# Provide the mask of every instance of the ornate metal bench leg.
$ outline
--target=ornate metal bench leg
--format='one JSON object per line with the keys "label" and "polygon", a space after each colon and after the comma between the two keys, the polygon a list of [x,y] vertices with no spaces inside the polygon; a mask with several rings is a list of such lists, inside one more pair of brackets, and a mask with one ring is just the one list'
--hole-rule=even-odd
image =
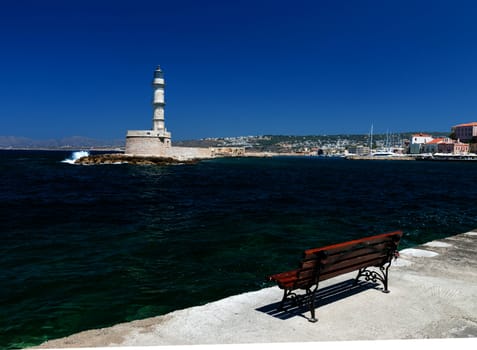
{"label": "ornate metal bench leg", "polygon": [[353,284],[356,286],[358,284],[360,276],[361,277],[363,273],[364,270],[366,270],[362,268],[360,269],[359,269],[358,273],[355,279]]}
{"label": "ornate metal bench leg", "polygon": [[383,293],[387,293],[391,292],[388,289],[388,272],[390,265],[389,263],[386,267],[383,266],[380,268],[383,274],[383,280],[382,278],[383,288]]}
{"label": "ornate metal bench leg", "polygon": [[296,305],[298,304],[298,296],[291,290],[284,289],[284,294],[279,306],[279,310],[283,310],[286,300],[289,299]]}
{"label": "ornate metal bench leg", "polygon": [[308,319],[308,321],[314,323],[318,321],[315,316],[315,299],[317,287],[313,291],[309,290],[307,290],[307,297],[309,298],[309,302],[310,308],[311,318]]}
{"label": "ornate metal bench leg", "polygon": [[286,289],[284,289],[284,294],[281,302],[279,306],[279,310],[283,310],[284,305],[285,301],[287,298],[287,294],[288,294]]}
{"label": "ornate metal bench leg", "polygon": [[389,293],[388,286],[388,272],[390,265],[390,263],[385,266],[383,266],[379,267],[381,273],[380,273],[376,271],[369,270],[366,268],[360,269],[358,274],[354,282],[355,286],[357,284],[360,277],[364,277],[366,281],[371,281],[375,283],[379,280],[383,285],[383,292],[385,293]]}

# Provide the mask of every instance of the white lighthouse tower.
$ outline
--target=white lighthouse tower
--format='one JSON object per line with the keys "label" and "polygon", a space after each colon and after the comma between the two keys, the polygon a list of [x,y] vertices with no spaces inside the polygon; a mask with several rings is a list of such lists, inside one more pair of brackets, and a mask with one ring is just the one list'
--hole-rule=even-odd
{"label": "white lighthouse tower", "polygon": [[128,130],[126,138],[126,147],[125,154],[145,155],[164,156],[168,153],[167,149],[171,147],[171,134],[165,127],[164,109],[165,105],[164,93],[165,83],[163,72],[159,66],[155,70],[152,84],[153,86],[153,125],[152,130]]}
{"label": "white lighthouse tower", "polygon": [[153,130],[156,135],[160,137],[164,137],[167,135],[170,139],[170,134],[166,131],[164,119],[164,106],[165,108],[164,90],[165,86],[164,75],[159,65],[154,72],[153,89],[154,89],[153,106]]}

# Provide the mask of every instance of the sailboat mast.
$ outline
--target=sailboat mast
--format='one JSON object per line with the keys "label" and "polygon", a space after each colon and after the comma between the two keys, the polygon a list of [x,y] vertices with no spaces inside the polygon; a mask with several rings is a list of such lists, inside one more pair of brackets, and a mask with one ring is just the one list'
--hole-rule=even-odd
{"label": "sailboat mast", "polygon": [[373,130],[373,124],[372,122],[370,133],[370,144],[369,146],[370,150],[370,154],[372,154],[372,146]]}
{"label": "sailboat mast", "polygon": [[388,151],[390,150],[389,137],[389,129],[387,129],[386,136],[386,146],[385,150]]}

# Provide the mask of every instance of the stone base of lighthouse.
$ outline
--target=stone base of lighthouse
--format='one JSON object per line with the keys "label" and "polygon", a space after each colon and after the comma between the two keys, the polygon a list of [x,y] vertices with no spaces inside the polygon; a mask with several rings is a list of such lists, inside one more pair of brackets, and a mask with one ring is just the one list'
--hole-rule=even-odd
{"label": "stone base of lighthouse", "polygon": [[134,130],[132,131],[128,131],[126,138],[125,154],[132,155],[151,155],[165,157],[167,153],[167,149],[172,148],[171,144],[170,133],[164,134],[158,134],[151,130]]}
{"label": "stone base of lighthouse", "polygon": [[151,130],[141,130],[137,131],[128,131],[126,139],[125,155],[151,157],[163,157],[172,158],[178,160],[213,158],[215,155],[214,149],[209,148],[187,147],[173,147],[171,143],[170,134],[158,136]]}

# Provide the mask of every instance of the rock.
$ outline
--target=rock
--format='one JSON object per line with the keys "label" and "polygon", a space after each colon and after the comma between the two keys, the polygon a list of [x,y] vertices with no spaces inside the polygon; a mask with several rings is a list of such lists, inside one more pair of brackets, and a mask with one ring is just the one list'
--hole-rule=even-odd
{"label": "rock", "polygon": [[167,157],[145,156],[139,156],[127,155],[119,153],[115,153],[111,154],[101,154],[91,155],[77,159],[74,164],[88,165],[107,164],[118,164],[125,163],[129,164],[146,165],[166,165],[189,164],[195,164],[199,162],[199,159],[179,160]]}

